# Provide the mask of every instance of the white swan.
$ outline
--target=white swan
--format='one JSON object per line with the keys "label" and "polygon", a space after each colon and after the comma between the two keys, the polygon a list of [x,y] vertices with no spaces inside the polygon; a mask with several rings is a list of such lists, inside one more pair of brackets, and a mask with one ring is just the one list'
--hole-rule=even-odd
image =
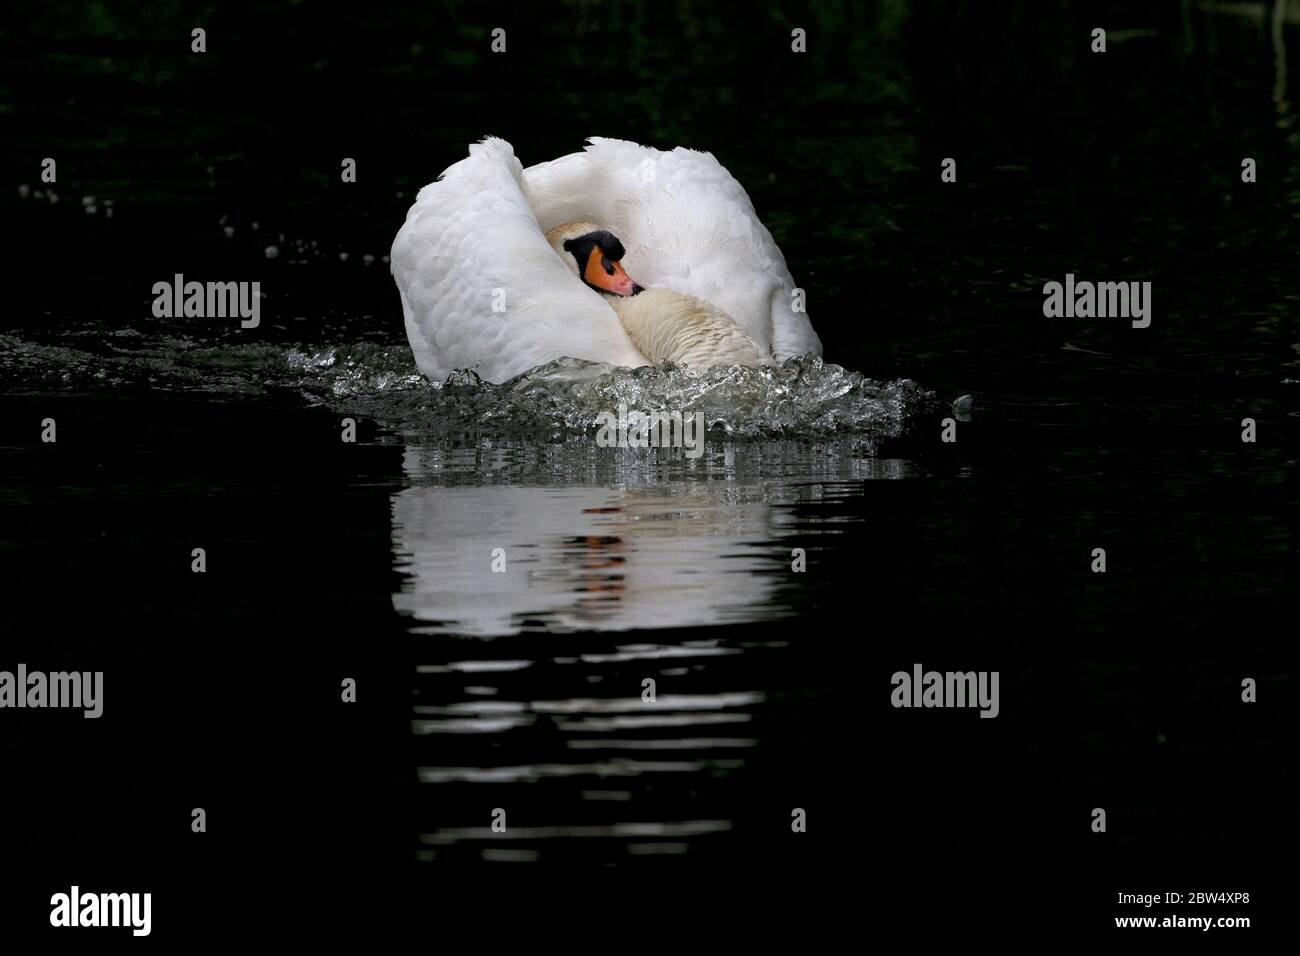
{"label": "white swan", "polygon": [[[619,140],[593,138],[586,150],[523,170],[508,142],[489,137],[420,192],[392,246],[391,266],[401,297],[409,340],[422,373],[438,380],[457,368],[471,368],[487,380],[499,382],[564,355],[625,366],[648,364],[603,294],[585,283],[547,241],[546,232],[568,222],[598,223],[619,239],[627,251],[620,261],[639,283],[697,298],[718,310],[715,322],[732,321],[762,353],[778,360],[822,350],[806,313],[793,309],[795,284],[772,237],[758,219],[743,188],[710,154],[679,148],[665,152]],[[653,327],[655,294],[634,309],[630,325]]]}

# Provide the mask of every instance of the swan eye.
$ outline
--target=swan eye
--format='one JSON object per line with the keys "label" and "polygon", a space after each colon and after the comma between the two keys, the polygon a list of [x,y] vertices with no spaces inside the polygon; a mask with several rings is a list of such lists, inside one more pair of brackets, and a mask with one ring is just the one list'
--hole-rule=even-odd
{"label": "swan eye", "polygon": [[601,258],[601,266],[607,274],[612,276],[615,270],[614,265],[607,257],[603,256]]}

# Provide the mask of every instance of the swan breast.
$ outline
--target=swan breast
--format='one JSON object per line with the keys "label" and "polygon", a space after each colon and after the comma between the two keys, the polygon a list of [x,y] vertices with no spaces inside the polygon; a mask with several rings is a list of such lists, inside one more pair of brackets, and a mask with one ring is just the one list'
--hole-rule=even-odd
{"label": "swan breast", "polygon": [[610,304],[633,343],[646,358],[655,363],[667,361],[694,367],[721,365],[757,366],[774,364],[771,354],[763,348],[724,311],[703,300],[662,287],[645,289],[636,296],[610,298]]}

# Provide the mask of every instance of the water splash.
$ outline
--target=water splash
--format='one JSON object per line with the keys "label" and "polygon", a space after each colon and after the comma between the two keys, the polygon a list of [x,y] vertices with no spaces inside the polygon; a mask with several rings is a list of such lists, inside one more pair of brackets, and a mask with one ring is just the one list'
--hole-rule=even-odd
{"label": "water splash", "polygon": [[484,382],[471,372],[455,372],[447,381],[431,386],[411,424],[434,434],[494,435],[503,438],[544,436],[552,440],[598,428],[601,414],[617,414],[620,407],[643,412],[702,412],[710,437],[733,439],[819,438],[857,434],[878,438],[899,437],[914,418],[936,407],[935,395],[908,379],[881,383],[818,358],[792,359],[781,366],[761,368],[723,367],[702,370],[670,365],[629,369],[572,359],[560,359],[499,385]]}
{"label": "water splash", "polygon": [[909,379],[881,383],[818,358],[793,359],[778,367],[693,369],[669,364],[631,369],[574,359],[559,359],[499,385],[484,381],[471,371],[455,372],[444,382],[430,383],[419,374],[407,345],[363,341],[328,344],[212,342],[196,336],[126,328],[107,332],[88,323],[39,338],[0,334],[0,384],[11,390],[114,387],[241,396],[295,393],[308,403],[367,418],[418,437],[447,440],[522,439],[555,441],[595,431],[602,413],[617,414],[620,406],[642,412],[703,413],[711,439],[802,439],[857,435],[878,439],[901,436],[914,418],[937,407],[934,395]]}

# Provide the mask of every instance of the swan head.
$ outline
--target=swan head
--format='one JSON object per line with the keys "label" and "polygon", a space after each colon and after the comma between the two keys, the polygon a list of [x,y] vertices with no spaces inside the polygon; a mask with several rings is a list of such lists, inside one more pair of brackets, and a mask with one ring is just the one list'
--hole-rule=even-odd
{"label": "swan head", "polygon": [[548,231],[546,236],[551,245],[570,268],[587,286],[604,295],[625,297],[638,294],[643,289],[630,278],[619,264],[625,253],[622,243],[615,235],[592,222],[582,221],[561,224]]}

